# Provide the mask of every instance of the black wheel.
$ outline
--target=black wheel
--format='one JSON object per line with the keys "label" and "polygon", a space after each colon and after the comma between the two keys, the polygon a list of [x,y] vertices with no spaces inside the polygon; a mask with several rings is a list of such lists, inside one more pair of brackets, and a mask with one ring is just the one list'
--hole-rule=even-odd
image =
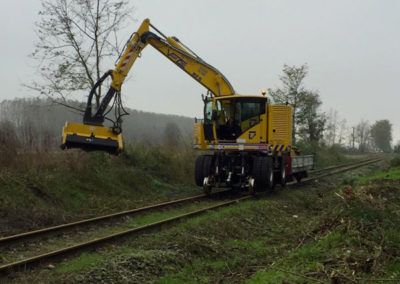
{"label": "black wheel", "polygon": [[255,157],[253,161],[253,169],[252,173],[255,183],[255,188],[258,190],[264,190],[268,188],[271,189],[274,187],[274,176],[272,158],[270,157]]}
{"label": "black wheel", "polygon": [[254,189],[259,190],[265,189],[266,185],[266,182],[265,175],[263,175],[263,163],[264,157],[254,157],[253,162],[252,175],[254,179]]}
{"label": "black wheel", "polygon": [[286,184],[286,156],[281,156],[280,161],[280,169],[278,175],[278,181],[279,183],[283,188]]}
{"label": "black wheel", "polygon": [[298,173],[294,174],[295,180],[296,178],[297,183],[301,183],[302,175]]}
{"label": "black wheel", "polygon": [[251,178],[249,181],[249,185],[248,190],[249,194],[254,195],[255,197],[256,193],[256,190],[255,185],[254,178]]}
{"label": "black wheel", "polygon": [[297,183],[300,183],[302,179],[303,178],[307,178],[308,176],[307,172],[306,171],[303,171],[299,172],[295,174],[294,175],[295,179],[296,178]]}
{"label": "black wheel", "polygon": [[202,155],[203,156],[198,156],[195,163],[195,181],[197,186],[203,186],[204,177],[205,177],[203,173],[204,171],[204,160],[206,156]]}
{"label": "black wheel", "polygon": [[274,179],[273,162],[272,157],[265,157],[264,164],[266,165],[264,166],[266,179],[267,188],[269,189],[273,189],[275,185]]}

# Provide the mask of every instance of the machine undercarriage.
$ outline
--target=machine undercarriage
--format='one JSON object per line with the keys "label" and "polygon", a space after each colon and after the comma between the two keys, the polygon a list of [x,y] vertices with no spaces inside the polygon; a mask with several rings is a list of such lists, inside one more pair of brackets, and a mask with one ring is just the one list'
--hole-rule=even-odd
{"label": "machine undercarriage", "polygon": [[195,178],[197,186],[202,186],[206,194],[211,193],[212,188],[222,188],[224,187],[236,189],[245,189],[252,193],[268,189],[273,189],[276,184],[284,185],[288,179],[286,165],[286,155],[278,155],[275,153],[263,152],[239,151],[235,152],[216,151],[212,155],[202,155],[197,158],[195,166]]}

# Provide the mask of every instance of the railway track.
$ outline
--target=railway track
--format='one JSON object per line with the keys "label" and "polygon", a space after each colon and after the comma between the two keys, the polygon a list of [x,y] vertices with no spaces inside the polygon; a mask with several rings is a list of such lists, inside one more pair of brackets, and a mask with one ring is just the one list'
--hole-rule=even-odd
{"label": "railway track", "polygon": [[107,235],[103,237],[84,242],[69,246],[31,257],[16,261],[6,264],[0,266],[0,272],[4,272],[11,271],[19,267],[25,267],[30,264],[39,262],[50,258],[56,256],[76,251],[96,245],[118,238],[134,233],[138,233],[149,229],[161,226],[161,225],[170,223],[186,218],[198,215],[205,212],[238,203],[238,202],[253,198],[253,195],[246,195],[237,198],[226,201],[221,202],[217,202],[216,204],[199,209],[161,220],[115,233]]}
{"label": "railway track", "polygon": [[[125,236],[129,234],[137,233],[166,224],[190,217],[195,216],[208,211],[235,204],[254,197],[250,195],[246,195],[225,201],[219,202],[218,201],[213,204],[168,218],[112,233],[107,235],[54,250],[4,264],[0,265],[0,272],[5,273],[10,272],[19,268],[43,261],[55,256],[60,256],[65,254],[74,252]],[[5,246],[20,241],[25,242],[31,238],[44,234],[89,224],[114,218],[145,212],[152,210],[185,203],[197,201],[202,199],[209,200],[205,199],[206,195],[202,194],[194,196],[170,201],[157,204],[111,214],[60,225],[6,237],[0,238],[0,246]],[[322,169],[312,172],[313,176],[303,180],[302,183],[308,182],[328,176],[333,175],[375,163],[382,160],[381,158],[374,158],[354,163],[346,164]],[[318,175],[315,173],[323,173]]]}
{"label": "railway track", "polygon": [[205,193],[200,195],[198,195],[186,198],[179,199],[161,203],[147,206],[119,212],[78,221],[59,225],[41,229],[22,233],[1,238],[0,239],[0,245],[22,239],[35,236],[68,228],[75,227],[81,225],[85,225],[114,218],[133,214],[148,211],[154,209],[162,208],[168,206],[179,204],[186,202],[197,200],[206,197]]}
{"label": "railway track", "polygon": [[319,175],[315,175],[315,170],[312,174],[312,176],[302,180],[302,183],[306,183],[312,181],[325,177],[337,174],[351,170],[353,170],[367,165],[381,161],[384,158],[372,158],[374,159],[370,159],[355,163],[347,164],[334,167],[329,167],[329,170],[324,169],[318,170]]}
{"label": "railway track", "polygon": [[309,175],[315,175],[323,172],[327,172],[333,170],[340,169],[338,168],[343,168],[355,165],[366,162],[375,160],[380,158],[368,158],[370,159],[365,159],[365,160],[348,163],[337,165],[327,167],[319,169],[309,171]]}

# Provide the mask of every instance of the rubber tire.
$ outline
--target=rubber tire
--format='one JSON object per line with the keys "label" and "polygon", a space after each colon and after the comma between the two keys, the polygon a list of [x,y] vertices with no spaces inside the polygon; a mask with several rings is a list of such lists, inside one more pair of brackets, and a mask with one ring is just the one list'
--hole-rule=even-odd
{"label": "rubber tire", "polygon": [[278,180],[279,184],[283,187],[285,187],[286,183],[286,156],[281,156],[280,160],[280,170],[278,174]]}
{"label": "rubber tire", "polygon": [[263,161],[265,157],[254,157],[253,160],[252,175],[254,179],[255,182],[254,187],[257,190],[261,190],[265,189],[266,185],[266,182],[265,175],[263,175]]}
{"label": "rubber tire", "polygon": [[273,166],[273,161],[272,157],[265,157],[264,163],[265,163],[264,169],[265,168],[266,185],[268,189],[273,189],[275,185],[275,178]]}
{"label": "rubber tire", "polygon": [[206,177],[210,176],[212,173],[212,168],[214,160],[214,156],[210,155],[204,155],[203,170],[203,180]]}
{"label": "rubber tire", "polygon": [[197,186],[203,186],[204,177],[205,177],[203,173],[204,171],[204,164],[205,156],[203,155],[199,156],[198,156],[195,163],[195,181]]}
{"label": "rubber tire", "polygon": [[272,158],[270,157],[255,157],[253,160],[253,165],[252,174],[255,181],[255,189],[260,190],[266,190],[267,188],[271,189],[274,188],[274,174],[273,169]]}

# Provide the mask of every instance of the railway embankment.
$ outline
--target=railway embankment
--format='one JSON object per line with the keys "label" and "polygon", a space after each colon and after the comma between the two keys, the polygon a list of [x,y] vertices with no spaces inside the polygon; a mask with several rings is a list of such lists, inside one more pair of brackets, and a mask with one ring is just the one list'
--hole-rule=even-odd
{"label": "railway embankment", "polygon": [[87,218],[116,212],[172,199],[202,193],[193,184],[193,162],[197,153],[190,149],[178,149],[142,144],[134,144],[127,147],[127,151],[123,155],[117,156],[97,152],[87,153],[80,151],[24,152],[12,153],[6,160],[0,159],[0,236],[4,236]]}
{"label": "railway embankment", "polygon": [[210,212],[156,232],[149,232],[106,245],[97,250],[70,257],[48,266],[35,268],[40,273],[27,273],[13,276],[16,281],[78,282],[87,283],[131,281],[135,282],[186,283],[191,281],[207,283],[224,282],[276,283],[281,281],[300,282],[352,281],[359,282],[373,280],[398,278],[398,248],[400,170],[395,163],[381,162],[329,177],[325,177],[303,186],[291,186],[268,193],[255,200],[245,201],[233,206]]}
{"label": "railway embankment", "polygon": [[[149,142],[127,145],[125,153],[119,156],[113,156],[105,153],[74,151],[34,151],[24,152],[10,144],[4,148],[0,146],[0,237],[75,221],[83,219],[117,212],[173,199],[195,195],[203,191],[194,185],[194,162],[199,152],[192,150],[189,145],[176,147],[153,145]],[[318,153],[317,165],[323,167],[330,165],[352,161],[353,160],[331,150],[322,150]],[[355,160],[365,158],[356,156]]]}

